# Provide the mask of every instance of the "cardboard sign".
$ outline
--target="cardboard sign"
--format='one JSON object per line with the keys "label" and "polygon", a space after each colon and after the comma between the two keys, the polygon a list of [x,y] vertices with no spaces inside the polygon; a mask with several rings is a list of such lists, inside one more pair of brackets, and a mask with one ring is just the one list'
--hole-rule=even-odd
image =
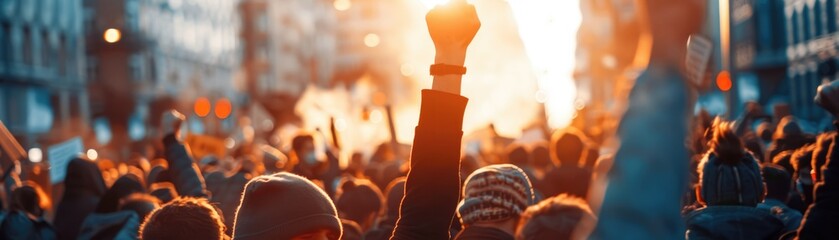
{"label": "cardboard sign", "polygon": [[708,38],[697,35],[690,35],[687,46],[686,67],[687,74],[693,84],[698,88],[705,86],[705,75],[714,49],[713,44]]}
{"label": "cardboard sign", "polygon": [[227,152],[227,148],[225,147],[224,140],[215,137],[204,135],[188,135],[185,141],[189,148],[194,159],[199,160],[208,155],[213,155],[220,158],[226,156]]}
{"label": "cardboard sign", "polygon": [[61,143],[50,146],[47,150],[47,158],[50,164],[50,181],[54,184],[64,181],[66,175],[69,162],[84,152],[84,148],[82,140],[80,137],[75,137],[62,143]]}

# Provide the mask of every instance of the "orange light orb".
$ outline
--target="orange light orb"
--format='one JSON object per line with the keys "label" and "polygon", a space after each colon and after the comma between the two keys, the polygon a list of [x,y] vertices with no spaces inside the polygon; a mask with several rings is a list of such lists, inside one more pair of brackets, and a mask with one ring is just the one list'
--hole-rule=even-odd
{"label": "orange light orb", "polygon": [[200,117],[206,117],[210,112],[211,108],[211,104],[209,100],[207,98],[203,97],[199,97],[195,102],[194,107],[194,113]]}

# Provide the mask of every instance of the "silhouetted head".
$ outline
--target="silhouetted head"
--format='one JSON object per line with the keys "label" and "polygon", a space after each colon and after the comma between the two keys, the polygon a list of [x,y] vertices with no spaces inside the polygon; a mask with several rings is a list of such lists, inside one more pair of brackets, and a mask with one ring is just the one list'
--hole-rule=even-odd
{"label": "silhouetted head", "polygon": [[178,240],[181,239],[227,239],[224,234],[225,228],[221,215],[216,210],[205,198],[196,198],[186,197],[176,199],[151,212],[140,228],[140,239]]}
{"label": "silhouetted head", "polygon": [[120,203],[119,211],[131,211],[137,214],[137,215],[141,221],[146,218],[146,216],[159,207],[160,207],[161,201],[155,197],[147,194],[141,193],[135,193],[123,199]]}
{"label": "silhouetted head", "polygon": [[45,210],[50,208],[51,204],[47,195],[43,191],[37,183],[30,181],[24,181],[22,185],[13,189],[11,193],[10,210],[23,212],[37,216],[42,216]]}
{"label": "silhouetted head", "polygon": [[790,174],[780,166],[773,164],[764,164],[761,168],[763,178],[766,185],[766,198],[776,199],[785,203],[788,201],[790,191],[792,182]]}
{"label": "silhouetted head", "polygon": [[561,166],[563,165],[578,166],[586,146],[582,133],[575,129],[570,128],[563,131],[557,132],[552,136],[552,140],[551,151],[554,163]]}
{"label": "silhouetted head", "polygon": [[836,132],[827,132],[819,135],[816,142],[812,161],[811,159],[811,163],[812,175],[813,181],[820,181],[822,178],[822,166],[827,162],[828,154],[831,145],[836,134]]}
{"label": "silhouetted head", "polygon": [[553,163],[551,160],[550,151],[546,144],[537,144],[533,149],[531,154],[533,161],[533,165],[535,168],[545,170],[549,168]]}
{"label": "silhouetted head", "polygon": [[368,180],[348,178],[340,187],[336,193],[336,197],[335,204],[341,218],[351,220],[357,223],[366,231],[374,225],[376,217],[378,217],[383,208],[384,202],[384,198],[381,192],[377,186]]}
{"label": "silhouetted head", "polygon": [[331,239],[336,240],[340,238],[342,232],[341,223],[334,204],[323,190],[311,181],[298,175],[283,172],[265,176],[259,176],[252,179],[246,184],[236,216],[233,231],[234,239],[290,239],[296,236],[325,236]]}
{"label": "silhouetted head", "polygon": [[596,218],[585,201],[579,198],[561,194],[544,200],[528,208],[522,215],[516,231],[516,239],[523,240],[558,239],[584,239],[594,228],[596,222]]}
{"label": "silhouetted head", "polygon": [[742,138],[746,149],[752,153],[758,161],[762,162],[764,159],[764,148],[763,141],[757,137],[755,133],[750,132],[745,134]]}
{"label": "silhouetted head", "polygon": [[528,165],[530,161],[530,156],[527,150],[524,146],[515,144],[511,144],[508,148],[507,153],[507,158],[509,163],[517,166],[521,168]]}
{"label": "silhouetted head", "polygon": [[789,173],[791,174],[795,172],[795,171],[792,165],[792,158],[794,151],[795,150],[789,150],[778,153],[772,160],[772,163],[782,167]]}
{"label": "silhouetted head", "polygon": [[395,224],[396,220],[399,216],[399,209],[402,199],[404,195],[406,177],[401,177],[392,181],[388,185],[386,189],[386,220],[391,221],[390,224]]}

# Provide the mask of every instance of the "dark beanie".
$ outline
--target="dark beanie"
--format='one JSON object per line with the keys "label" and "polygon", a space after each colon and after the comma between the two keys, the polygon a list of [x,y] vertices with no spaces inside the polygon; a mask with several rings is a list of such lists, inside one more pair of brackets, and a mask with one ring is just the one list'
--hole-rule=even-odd
{"label": "dark beanie", "polygon": [[763,200],[764,192],[763,181],[761,175],[760,168],[753,156],[749,153],[745,153],[741,158],[735,159],[731,159],[718,157],[713,153],[708,153],[700,164],[701,176],[700,182],[702,189],[700,194],[707,205],[736,205],[755,206]]}
{"label": "dark beanie", "polygon": [[733,131],[733,123],[725,122],[718,118],[714,122],[712,137],[708,144],[709,150],[702,159],[698,167],[698,171],[701,187],[700,195],[707,206],[724,205],[755,206],[763,200],[764,194],[763,181],[758,163],[752,154],[746,151],[741,140]]}
{"label": "dark beanie", "polygon": [[131,174],[127,174],[117,179],[113,185],[106,192],[102,197],[99,202],[95,212],[100,213],[109,213],[118,211],[119,204],[121,199],[135,193],[145,193],[145,188],[137,176]]}
{"label": "dark beanie", "polygon": [[534,203],[535,199],[530,181],[524,172],[519,168],[511,164],[500,164],[483,167],[477,170],[468,177],[464,185],[463,198],[458,207],[457,214],[464,226],[479,222],[495,222],[518,217],[526,208]]}
{"label": "dark beanie", "polygon": [[297,235],[320,229],[328,229],[340,234],[342,230],[341,223],[334,205],[325,192],[310,181],[300,176],[288,173],[278,173],[273,175],[256,177],[249,181],[246,186],[235,218],[233,239],[290,239]]}

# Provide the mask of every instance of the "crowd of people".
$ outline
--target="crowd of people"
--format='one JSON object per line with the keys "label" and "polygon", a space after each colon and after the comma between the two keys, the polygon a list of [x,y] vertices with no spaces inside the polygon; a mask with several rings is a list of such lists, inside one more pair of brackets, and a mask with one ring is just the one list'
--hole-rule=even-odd
{"label": "crowd of people", "polygon": [[[685,23],[680,27],[652,37],[658,40],[648,70],[638,78],[617,135],[621,145],[615,154],[608,154],[582,131],[571,128],[554,131],[548,141],[529,145],[510,144],[500,156],[464,155],[461,150],[463,118],[468,99],[460,95],[461,72],[467,47],[481,26],[473,7],[461,0],[431,10],[427,17],[429,32],[437,48],[436,64],[444,68],[432,69],[433,87],[423,91],[419,120],[409,160],[399,160],[391,143],[382,144],[367,161],[362,154],[353,154],[343,169],[333,148],[317,149],[314,135],[303,132],[293,139],[288,153],[267,152],[245,144],[231,155],[193,159],[179,129],[185,117],[173,111],[159,154],[122,164],[119,169],[80,157],[72,160],[67,168],[63,194],[54,208],[37,183],[20,179],[11,171],[5,171],[0,218],[0,239],[496,239],[797,239],[829,239],[839,235],[834,219],[839,216],[839,146],[835,127],[816,133],[806,133],[793,116],[764,120],[755,107],[735,122],[702,114],[694,116],[688,110],[688,86],[672,60],[684,57],[675,50],[697,26],[691,25],[691,14],[673,18],[668,24]],[[835,116],[839,115],[839,83],[820,88],[816,103]],[[653,33],[668,26],[652,24]]]}

